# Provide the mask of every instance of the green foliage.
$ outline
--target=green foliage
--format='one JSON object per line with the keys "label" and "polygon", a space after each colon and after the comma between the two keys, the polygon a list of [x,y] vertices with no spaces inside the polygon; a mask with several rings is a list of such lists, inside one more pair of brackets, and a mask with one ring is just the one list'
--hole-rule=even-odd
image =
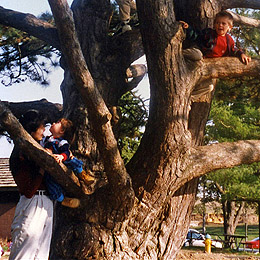
{"label": "green foliage", "polygon": [[[247,50],[248,54],[249,54],[253,57],[255,57],[259,55],[260,37],[259,30],[258,28],[248,27],[243,26],[243,27],[239,26],[235,26],[232,31],[232,33],[236,38],[236,45],[241,48],[245,51]],[[241,15],[259,20],[260,18],[260,14],[259,10],[245,9],[236,9],[236,12]]]}
{"label": "green foliage", "polygon": [[251,139],[260,139],[260,127],[259,129],[260,121],[260,109],[250,104],[243,102],[239,102],[229,103],[222,101],[213,101],[210,116],[211,123],[208,124],[206,133],[207,133],[206,137],[208,142],[211,142],[216,140],[219,142],[231,141]]}
{"label": "green foliage", "polygon": [[122,139],[121,139],[118,141],[121,152],[121,155],[123,160],[125,164],[131,159],[138,147],[139,146],[142,133],[140,133],[140,137],[136,138],[132,138],[128,137],[127,136]]}
{"label": "green foliage", "polygon": [[[0,36],[1,40],[0,45],[0,73],[1,83],[6,86],[10,86],[14,83],[18,83],[24,81],[29,78],[30,80],[38,82],[44,85],[48,85],[47,76],[49,74],[52,67],[58,66],[58,62],[59,52],[50,46],[46,45],[46,43],[34,37],[13,28],[0,25]],[[53,19],[51,15],[47,13],[43,13],[40,18],[53,24]]]}
{"label": "green foliage", "polygon": [[[254,139],[260,139],[260,110],[259,103],[256,102],[257,98],[251,98],[250,95],[252,86],[246,86],[243,84],[240,85],[236,84],[237,89],[232,87],[232,82],[222,82],[217,86],[216,97],[212,104],[212,108],[210,114],[210,122],[207,127],[206,134],[207,142],[219,142],[243,140]],[[259,162],[251,165],[243,165],[229,169],[224,169],[208,174],[207,177],[212,195],[214,193],[217,198],[218,191],[211,185],[217,183],[223,189],[223,193],[220,195],[222,200],[234,200],[238,199],[253,200],[260,200],[260,181],[258,176]],[[230,88],[236,99],[228,100],[229,92]],[[224,98],[225,95],[228,98]]]}
{"label": "green foliage", "polygon": [[259,79],[255,78],[251,78],[247,77],[247,78],[240,79],[226,80],[220,80],[217,85],[215,96],[214,95],[215,100],[224,102],[227,104],[235,102],[249,103],[255,107],[255,108],[259,108],[260,100]]}
{"label": "green foliage", "polygon": [[134,92],[128,92],[120,98],[118,105],[121,113],[121,118],[119,123],[120,127],[118,132],[119,138],[118,142],[122,157],[125,163],[129,161],[137,149],[139,145],[143,132],[140,130],[145,126],[147,119],[148,114],[145,106],[141,98],[136,96]]}
{"label": "green foliage", "polygon": [[209,180],[220,185],[224,192],[220,195],[222,200],[243,200],[254,201],[260,199],[260,186],[259,171],[260,163],[255,163],[251,165],[243,165],[229,169],[222,169],[211,173],[207,175],[208,180]]}

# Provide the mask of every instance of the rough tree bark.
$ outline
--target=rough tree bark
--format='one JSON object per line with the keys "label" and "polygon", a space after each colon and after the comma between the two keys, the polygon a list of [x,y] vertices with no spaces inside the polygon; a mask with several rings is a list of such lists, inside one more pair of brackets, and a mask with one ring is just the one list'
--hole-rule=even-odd
{"label": "rough tree bark", "polygon": [[[135,29],[120,36],[108,36],[109,21],[112,14],[109,0],[74,0],[72,7],[73,15],[65,0],[49,0],[56,23],[56,29],[38,21],[34,16],[19,22],[19,28],[53,45],[62,51],[61,65],[64,70],[64,80],[62,84],[62,91],[64,99],[63,114],[72,119],[77,126],[77,145],[74,149],[76,154],[85,160],[87,167],[96,173],[96,177],[105,176],[103,185],[97,185],[94,193],[90,196],[84,195],[84,189],[66,169],[54,163],[45,166],[64,187],[66,183],[71,183],[69,192],[80,197],[83,205],[78,209],[71,210],[57,207],[51,259],[174,259],[183,242],[189,225],[197,188],[198,177],[212,170],[260,161],[260,141],[243,141],[202,146],[203,135],[211,102],[193,103],[190,111],[190,95],[195,86],[203,80],[210,78],[240,77],[244,75],[259,77],[259,61],[255,60],[245,67],[237,58],[208,59],[198,64],[187,64],[182,55],[182,43],[186,35],[177,20],[184,20],[191,24],[203,27],[210,25],[215,14],[222,9],[241,6],[259,8],[256,1],[229,1],[228,7],[226,1],[178,0],[173,1],[153,0],[136,0],[141,29]],[[147,60],[151,93],[149,119],[142,141],[134,157],[125,167],[119,154],[116,141],[112,131],[109,108],[117,105],[118,98],[124,93],[138,84],[138,79],[134,84],[126,79],[126,72],[133,61],[145,52]],[[12,132],[12,125],[21,130],[18,121],[6,119],[12,118],[10,112],[1,106],[1,123],[8,131],[17,144],[30,138],[22,131]],[[0,7],[0,23],[18,28],[15,19],[19,14]],[[41,151],[42,161],[51,157],[36,146],[23,142],[23,148],[34,155],[34,151]],[[34,30],[40,23],[45,35],[38,30]]]}

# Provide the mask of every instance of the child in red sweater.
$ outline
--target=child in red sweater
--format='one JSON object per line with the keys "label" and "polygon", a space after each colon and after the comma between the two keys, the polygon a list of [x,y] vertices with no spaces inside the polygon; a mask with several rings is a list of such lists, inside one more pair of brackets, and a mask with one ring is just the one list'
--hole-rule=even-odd
{"label": "child in red sweater", "polygon": [[[251,61],[251,57],[247,56],[244,52],[237,48],[236,47],[233,38],[227,33],[231,31],[233,24],[233,17],[229,12],[225,11],[220,11],[216,16],[214,22],[214,29],[208,28],[201,31],[195,30],[189,26],[186,22],[180,21],[182,25],[186,30],[186,39],[193,41],[197,45],[196,47],[183,50],[183,54],[186,59],[193,61],[198,61],[204,58],[214,58],[219,57],[232,56],[239,57],[243,63],[247,65]],[[203,97],[211,92],[215,88],[211,79],[210,81],[202,84],[192,92],[192,96],[191,98],[193,102],[203,101]]]}

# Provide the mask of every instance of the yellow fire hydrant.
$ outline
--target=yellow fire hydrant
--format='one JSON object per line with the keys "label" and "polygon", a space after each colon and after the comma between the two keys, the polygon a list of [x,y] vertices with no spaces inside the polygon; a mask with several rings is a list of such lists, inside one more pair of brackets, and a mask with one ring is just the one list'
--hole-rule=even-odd
{"label": "yellow fire hydrant", "polygon": [[212,246],[211,236],[208,234],[206,234],[205,239],[206,237],[205,242],[205,252],[210,254],[211,252],[211,244]]}

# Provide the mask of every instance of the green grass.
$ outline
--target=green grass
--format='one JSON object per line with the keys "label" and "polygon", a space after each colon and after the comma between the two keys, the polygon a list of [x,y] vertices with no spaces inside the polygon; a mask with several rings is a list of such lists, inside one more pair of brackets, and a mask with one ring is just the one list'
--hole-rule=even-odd
{"label": "green grass", "polygon": [[[213,239],[216,239],[219,235],[222,239],[223,238],[224,230],[223,225],[216,225],[218,224],[214,225],[206,226],[206,232],[210,234]],[[258,225],[248,225],[248,229],[247,233],[248,237],[247,239],[248,241],[253,239],[259,236],[259,229]],[[236,229],[235,235],[245,235],[245,225],[238,225]],[[197,230],[201,231],[202,229],[202,227],[198,227]]]}
{"label": "green grass", "polygon": [[[247,230],[247,236],[248,234],[247,240],[251,240],[259,236],[259,230],[258,225],[248,225]],[[206,229],[207,233],[212,234],[212,237],[215,233],[216,234],[220,236],[223,237],[224,232],[224,228],[223,225],[219,225],[221,226],[210,226],[206,227]],[[235,235],[240,235],[244,236],[245,234],[245,225],[238,225],[236,229]]]}
{"label": "green grass", "polygon": [[[206,233],[210,234],[213,240],[214,239],[219,239],[219,237],[224,240],[224,230],[223,225],[217,224],[213,224],[209,225],[206,225]],[[239,252],[234,249],[227,248],[223,248],[221,249],[212,247],[212,252],[215,253],[219,253],[227,255],[231,255],[248,256],[254,256],[255,258],[255,254],[251,252],[247,252],[241,251]],[[248,229],[247,233],[248,235],[247,241],[251,240],[259,236],[259,226],[257,225],[248,225]],[[238,225],[236,229],[235,235],[245,235],[245,226],[243,223],[242,225]],[[190,246],[192,247],[183,247],[182,250],[189,250],[201,252],[205,252],[203,247],[194,247]],[[202,231],[202,227],[196,227],[195,229],[201,232]],[[256,258],[256,259],[260,259],[260,258]]]}

